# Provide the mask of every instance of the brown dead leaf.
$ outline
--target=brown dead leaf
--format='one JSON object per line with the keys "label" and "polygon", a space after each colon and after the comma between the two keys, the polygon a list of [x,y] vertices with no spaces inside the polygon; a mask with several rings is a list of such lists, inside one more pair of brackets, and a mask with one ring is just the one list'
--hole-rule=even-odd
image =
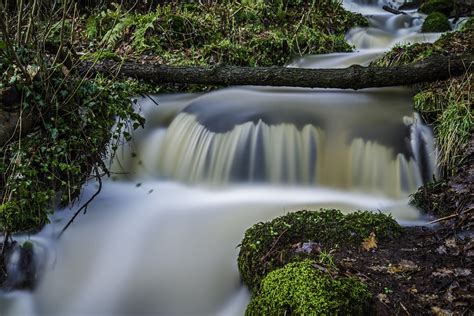
{"label": "brown dead leaf", "polygon": [[441,269],[437,269],[434,273],[433,271],[432,276],[437,277],[446,277],[451,275],[455,272],[454,271],[446,268],[439,268]]}
{"label": "brown dead leaf", "polygon": [[431,308],[431,311],[437,316],[450,316],[454,313],[448,310],[442,309],[436,306],[435,306]]}
{"label": "brown dead leaf", "polygon": [[369,269],[377,272],[386,272],[388,269],[388,267],[384,266],[377,265],[375,266],[370,266]]}
{"label": "brown dead leaf", "polygon": [[412,287],[408,289],[408,292],[412,294],[417,294],[418,292],[418,290],[414,287]]}
{"label": "brown dead leaf", "polygon": [[369,251],[377,248],[377,242],[376,237],[374,232],[371,232],[369,236],[363,240],[361,246],[364,250]]}
{"label": "brown dead leaf", "polygon": [[379,293],[377,296],[378,300],[385,304],[389,304],[390,302],[390,301],[387,295],[382,293]]}
{"label": "brown dead leaf", "polygon": [[388,269],[388,273],[393,274],[401,273],[418,271],[420,269],[418,265],[417,266],[414,262],[407,260],[401,260],[399,264],[394,265],[390,265]]}
{"label": "brown dead leaf", "polygon": [[460,268],[456,268],[455,271],[455,275],[458,276],[467,276],[471,275],[472,271],[469,269]]}
{"label": "brown dead leaf", "polygon": [[457,246],[455,238],[450,238],[445,240],[445,245],[449,248],[453,248]]}

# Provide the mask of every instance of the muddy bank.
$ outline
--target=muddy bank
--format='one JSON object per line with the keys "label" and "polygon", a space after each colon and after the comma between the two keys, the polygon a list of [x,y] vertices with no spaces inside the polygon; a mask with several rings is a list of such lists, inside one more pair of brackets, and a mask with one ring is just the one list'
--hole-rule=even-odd
{"label": "muddy bank", "polygon": [[[472,308],[474,301],[472,275],[474,267],[474,245],[472,229],[459,223],[460,217],[452,217],[450,221],[419,227],[396,227],[390,218],[381,214],[372,215],[362,212],[344,216],[334,210],[321,210],[319,216],[314,212],[299,212],[283,216],[270,222],[257,224],[248,230],[244,239],[239,257],[239,266],[243,280],[253,291],[252,310],[246,310],[249,315],[255,311],[255,306],[268,291],[278,295],[289,290],[284,280],[276,280],[273,271],[282,271],[291,263],[309,259],[314,260],[314,270],[338,280],[357,279],[367,286],[371,296],[366,302],[367,307],[362,314],[387,315],[431,315],[466,315],[473,312]],[[284,313],[291,314],[300,309],[301,299],[295,299],[284,306],[271,306],[277,314]],[[328,311],[335,306],[324,307],[327,301],[315,299],[314,304],[315,310],[322,309]],[[275,287],[268,289],[268,281],[263,291],[262,286],[267,279],[270,275]],[[302,285],[296,282],[289,287],[297,289]],[[314,288],[306,289],[315,297]],[[295,289],[294,297],[301,297]],[[329,304],[340,304],[336,300]]]}

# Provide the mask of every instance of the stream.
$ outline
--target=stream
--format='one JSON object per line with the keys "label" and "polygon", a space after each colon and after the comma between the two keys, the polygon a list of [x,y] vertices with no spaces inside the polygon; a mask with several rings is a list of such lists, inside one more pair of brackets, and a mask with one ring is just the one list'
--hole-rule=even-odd
{"label": "stream", "polygon": [[[18,236],[18,240],[31,240],[41,281],[33,292],[16,291],[0,294],[0,315],[242,315],[251,296],[240,281],[237,266],[238,246],[246,229],[257,222],[266,221],[289,212],[303,209],[338,208],[345,212],[362,209],[391,213],[402,225],[415,225],[425,223],[420,213],[408,204],[408,196],[436,173],[436,152],[431,131],[413,111],[412,98],[414,91],[401,87],[353,90],[253,87],[233,87],[200,94],[170,94],[141,99],[139,103],[147,121],[145,129],[135,132],[134,142],[121,147],[112,166],[113,176],[104,181],[102,191],[89,207],[85,216],[81,214],[58,242],[55,238],[71,216],[97,189],[97,183],[88,184],[75,208],[58,211],[44,229],[34,236]],[[424,17],[412,10],[405,15],[393,15],[380,8],[389,1],[348,0],[343,2],[344,8],[369,16],[370,27],[351,29],[345,38],[357,49],[352,53],[338,53],[297,58],[289,63],[288,67],[315,68],[341,68],[356,64],[364,66],[398,43],[433,42],[440,34],[421,34],[420,29]],[[15,267],[17,258],[13,257],[9,267],[10,278],[21,278]]]}

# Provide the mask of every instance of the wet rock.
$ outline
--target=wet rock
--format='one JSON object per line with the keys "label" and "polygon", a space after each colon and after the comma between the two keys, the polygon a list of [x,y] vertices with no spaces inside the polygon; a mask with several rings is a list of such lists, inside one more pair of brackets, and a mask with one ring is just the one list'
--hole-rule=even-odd
{"label": "wet rock", "polygon": [[4,284],[4,287],[9,290],[33,290],[37,282],[37,276],[36,261],[33,246],[33,244],[29,242],[25,242],[23,245],[14,247],[8,259],[7,270],[7,277]]}

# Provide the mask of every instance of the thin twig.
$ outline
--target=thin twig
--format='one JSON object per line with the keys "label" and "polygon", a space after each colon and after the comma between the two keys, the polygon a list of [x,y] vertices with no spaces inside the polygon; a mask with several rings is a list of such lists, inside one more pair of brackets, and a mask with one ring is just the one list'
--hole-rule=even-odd
{"label": "thin twig", "polygon": [[457,213],[437,219],[427,223],[427,225],[437,223],[443,221],[459,216],[459,215],[467,213],[473,210],[474,209],[470,209],[465,211],[460,214]]}
{"label": "thin twig", "polygon": [[278,237],[273,243],[268,252],[262,257],[260,261],[263,262],[264,262],[266,258],[270,255],[273,250],[278,243],[281,238],[288,230],[288,228],[286,228]]}
{"label": "thin twig", "polygon": [[399,303],[402,308],[407,314],[409,316],[411,316],[410,312],[409,312],[405,306],[400,302]]}
{"label": "thin twig", "polygon": [[99,187],[98,189],[90,199],[77,210],[73,216],[64,227],[61,231],[57,238],[58,239],[60,238],[67,229],[74,221],[77,216],[83,211],[86,212],[89,205],[94,199],[98,196],[102,189],[102,181],[101,176],[97,167],[95,167],[96,179],[97,179],[99,183]]}

